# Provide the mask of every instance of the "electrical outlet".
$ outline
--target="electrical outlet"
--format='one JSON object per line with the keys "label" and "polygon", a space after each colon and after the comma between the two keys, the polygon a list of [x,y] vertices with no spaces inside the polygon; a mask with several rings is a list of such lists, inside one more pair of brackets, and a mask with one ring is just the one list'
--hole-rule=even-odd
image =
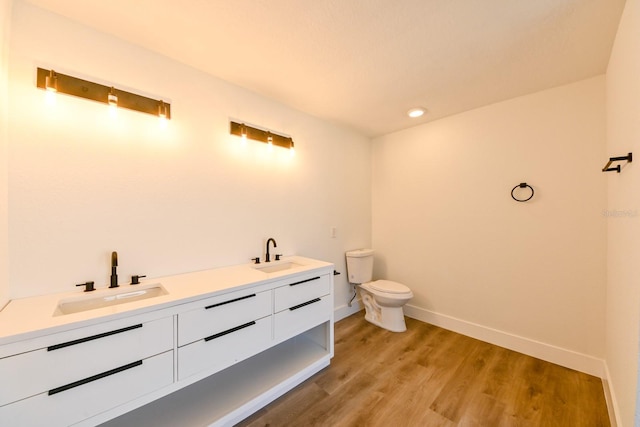
{"label": "electrical outlet", "polygon": [[337,236],[337,228],[336,226],[332,226],[331,228],[330,226],[330,237],[332,238],[336,238]]}

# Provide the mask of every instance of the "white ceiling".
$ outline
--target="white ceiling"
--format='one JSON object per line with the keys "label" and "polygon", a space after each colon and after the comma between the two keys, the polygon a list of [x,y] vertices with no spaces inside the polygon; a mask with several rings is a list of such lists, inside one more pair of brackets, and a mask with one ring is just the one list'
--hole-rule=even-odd
{"label": "white ceiling", "polygon": [[[34,4],[169,57],[318,117],[350,127],[368,136],[380,135],[495,102],[605,73],[624,0],[182,0],[27,0]],[[414,105],[428,108],[428,114],[419,119],[409,119],[405,112]]]}

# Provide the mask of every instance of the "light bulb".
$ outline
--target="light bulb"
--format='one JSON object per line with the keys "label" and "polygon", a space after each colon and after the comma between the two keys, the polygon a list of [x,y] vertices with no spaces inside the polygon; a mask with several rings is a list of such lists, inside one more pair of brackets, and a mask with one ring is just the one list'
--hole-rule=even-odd
{"label": "light bulb", "polygon": [[273,150],[273,138],[271,134],[269,132],[267,138],[268,150],[271,151]]}
{"label": "light bulb", "polygon": [[243,123],[241,126],[241,136],[242,144],[246,144],[247,140],[247,130],[245,125]]}
{"label": "light bulb", "polygon": [[45,77],[45,89],[50,92],[57,92],[57,77],[54,70],[52,70],[54,69],[50,70],[49,75]]}
{"label": "light bulb", "polygon": [[167,108],[165,103],[161,100],[158,107],[158,116],[162,119],[166,119],[167,117]]}
{"label": "light bulb", "polygon": [[108,95],[108,103],[110,107],[117,107],[118,101],[118,96],[115,94],[114,87],[111,87],[110,91]]}

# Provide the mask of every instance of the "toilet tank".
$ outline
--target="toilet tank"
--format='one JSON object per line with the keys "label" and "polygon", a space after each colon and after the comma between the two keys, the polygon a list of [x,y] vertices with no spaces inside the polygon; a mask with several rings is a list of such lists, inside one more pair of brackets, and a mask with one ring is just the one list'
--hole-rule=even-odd
{"label": "toilet tank", "polygon": [[359,249],[346,252],[348,279],[349,282],[359,284],[370,282],[372,280],[373,264],[373,255],[374,251],[371,249]]}

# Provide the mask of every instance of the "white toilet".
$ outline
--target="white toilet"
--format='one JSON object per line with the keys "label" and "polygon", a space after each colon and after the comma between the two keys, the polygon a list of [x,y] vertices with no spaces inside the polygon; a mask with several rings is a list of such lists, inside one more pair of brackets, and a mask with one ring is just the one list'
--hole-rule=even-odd
{"label": "white toilet", "polygon": [[413,297],[412,291],[406,286],[396,282],[385,280],[372,281],[373,263],[373,249],[359,249],[346,252],[348,279],[350,283],[360,285],[360,293],[366,310],[365,319],[370,322],[385,329],[395,332],[406,332],[406,326],[402,307]]}

